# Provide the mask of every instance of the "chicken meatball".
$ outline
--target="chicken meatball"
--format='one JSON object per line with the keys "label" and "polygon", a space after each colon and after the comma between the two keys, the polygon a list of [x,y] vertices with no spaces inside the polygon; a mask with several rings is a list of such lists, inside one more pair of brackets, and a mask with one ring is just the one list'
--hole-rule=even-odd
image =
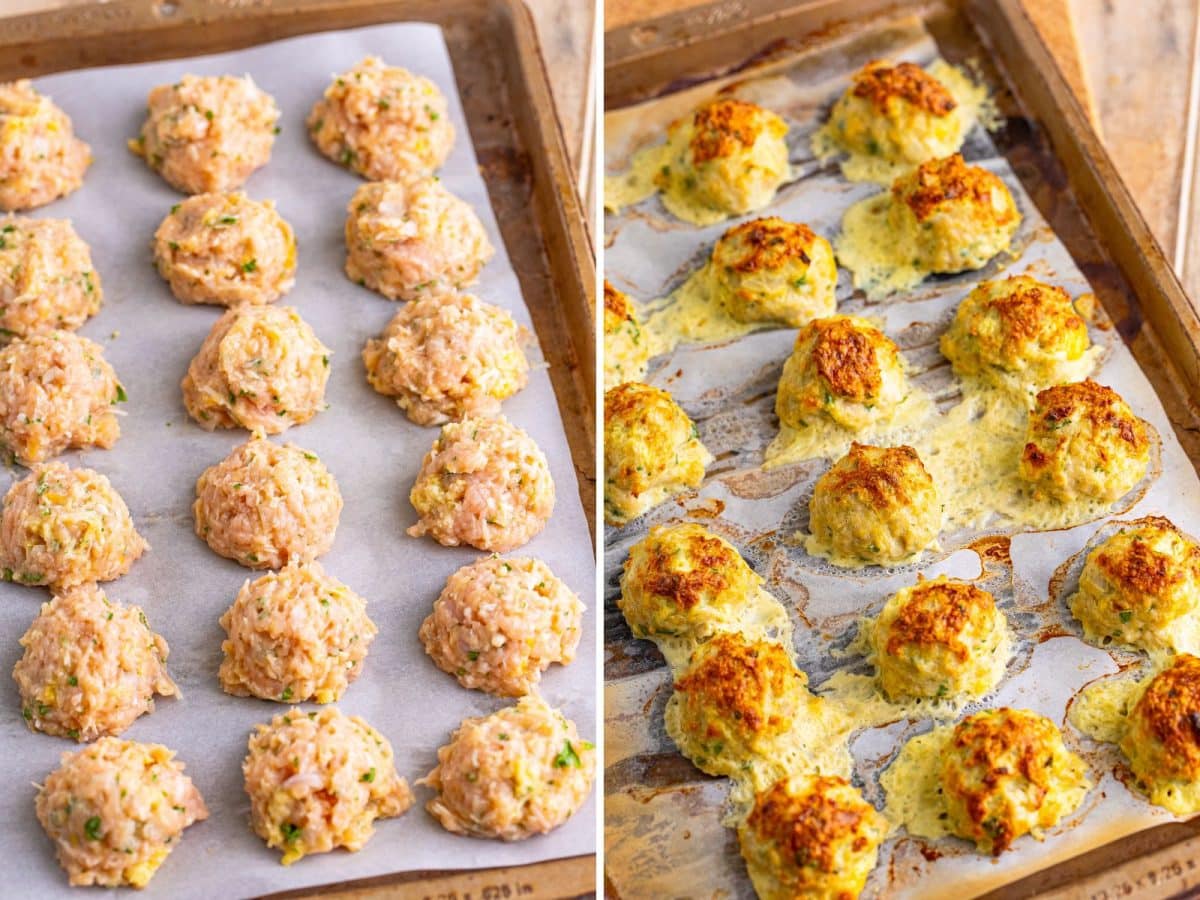
{"label": "chicken meatball", "polygon": [[37,92],[29,80],[0,83],[0,210],[13,211],[30,209],[47,204],[78,189],[92,160],[90,146],[75,137],[71,121],[64,111],[46,97]]}
{"label": "chicken meatball", "polygon": [[1087,638],[1099,643],[1114,641],[1150,650],[1175,649],[1180,635],[1175,623],[1195,612],[1200,601],[1200,547],[1165,518],[1151,517],[1126,525],[1090,552],[1081,571],[1078,591],[1068,599],[1071,611],[1082,624]]}
{"label": "chicken meatball", "polygon": [[77,235],[69,220],[37,219],[9,216],[0,224],[0,332],[9,337],[25,337],[58,329],[74,330],[99,311],[102,300],[101,281],[93,266],[89,246]]}
{"label": "chicken meatball", "polygon": [[257,435],[233,450],[222,462],[205,470],[197,480],[194,508],[195,532],[218,554],[253,569],[279,569],[293,561],[309,562],[332,548],[343,502],[336,480],[316,455],[293,444],[277,445]]}
{"label": "chicken meatball", "polygon": [[159,274],[166,280],[177,299],[186,304],[212,304],[229,307],[244,304],[265,304],[275,301],[293,287],[296,264],[296,243],[292,227],[277,213],[272,201],[256,202],[242,193],[203,193],[176,204],[155,233],[154,258]]}
{"label": "chicken meatball", "polygon": [[239,188],[254,171],[268,163],[281,114],[273,98],[256,86],[250,77],[184,75],[178,83],[154,87],[149,94],[147,118],[137,137],[129,142],[129,148],[178,191],[189,194],[230,191]]}
{"label": "chicken meatball", "polygon": [[1064,502],[1086,499],[1111,503],[1128,493],[1146,474],[1150,456],[1149,428],[1114,390],[1089,380],[1051,387],[1037,394],[1035,406],[1030,414],[1025,443],[1019,463],[1019,474],[1032,487],[1035,497]]}
{"label": "chicken meatball", "polygon": [[714,294],[731,317],[742,322],[772,322],[798,328],[818,317],[831,315],[836,309],[837,270],[832,248],[826,239],[816,234],[806,225],[769,217],[742,223],[727,230],[714,246],[708,269]]}
{"label": "chicken meatball", "polygon": [[184,403],[190,416],[205,430],[240,427],[275,435],[294,425],[305,423],[324,407],[324,393],[329,374],[330,352],[293,307],[241,306],[227,310],[213,326],[181,382]]}
{"label": "chicken meatball", "polygon": [[416,538],[427,534],[445,546],[467,545],[490,552],[507,552],[525,544],[544,529],[555,504],[555,488],[545,456],[529,435],[500,416],[496,418],[469,418],[445,425],[426,457],[409,496],[419,522],[407,531]]}
{"label": "chicken meatball", "polygon": [[910,559],[936,543],[942,520],[942,505],[932,480],[916,451],[908,446],[880,448],[857,443],[817,480],[810,506],[810,536],[807,543],[808,553],[828,557],[835,565],[850,566],[896,564]]}
{"label": "chicken meatball", "polygon": [[508,312],[468,294],[453,293],[420,298],[405,305],[388,324],[382,336],[368,341],[362,353],[369,383],[378,393],[392,397],[412,421],[420,425],[438,425],[471,417],[496,416],[502,401],[526,387],[530,367],[522,346],[531,340],[528,331],[517,324]]}
{"label": "chicken meatball", "polygon": [[1130,710],[1120,746],[1140,787],[1147,792],[1151,801],[1178,815],[1190,815],[1200,809],[1200,736],[1196,725],[1200,718],[1200,659],[1187,653],[1174,658],[1168,666],[1149,680]]}
{"label": "chicken meatball", "polygon": [[921,580],[890,597],[872,628],[870,639],[880,687],[891,699],[937,699],[949,697],[978,698],[992,690],[1002,677],[1011,652],[1006,618],[990,593],[973,584],[941,576],[933,580]]}
{"label": "chicken meatball", "polygon": [[375,819],[400,816],[412,806],[413,795],[405,779],[396,775],[391,744],[359,716],[346,716],[335,707],[328,706],[309,714],[295,707],[258,726],[249,738],[248,751],[242,766],[245,790],[250,799],[252,829],[271,847],[283,851],[281,862],[287,866],[309,854],[328,852],[340,846],[352,852],[361,849],[373,834]]}
{"label": "chicken meatball", "polygon": [[457,291],[476,282],[481,268],[495,254],[483,226],[470,205],[453,195],[438,179],[430,177],[412,181],[367,183],[358,189],[348,205],[345,232],[347,255],[345,270],[348,278],[393,300],[412,300],[433,294]]}
{"label": "chicken meatball", "polygon": [[327,703],[337,701],[359,674],[377,628],[367,615],[365,601],[338,580],[326,574],[318,562],[290,562],[281,571],[268,573],[252,582],[247,580],[229,609],[222,616],[219,623],[228,636],[221,645],[224,656],[218,675],[224,692],[237,696],[252,696],[267,700]]}
{"label": "chicken meatball", "polygon": [[905,373],[905,364],[895,343],[867,320],[852,316],[831,316],[814,320],[799,331],[792,353],[785,362],[776,395],[776,412],[782,424],[795,429],[802,429],[815,419],[826,418],[845,428],[857,431],[892,420],[900,404],[912,392]]}
{"label": "chicken meatball", "polygon": [[648,368],[649,344],[643,335],[641,325],[629,297],[605,280],[604,285],[603,351],[604,363],[604,387],[606,391],[626,381],[639,381],[645,377]]}
{"label": "chicken meatball", "polygon": [[114,405],[126,399],[125,392],[98,344],[71,332],[55,331],[17,340],[0,349],[0,444],[26,466],[42,462],[69,449],[113,446],[121,433]]}
{"label": "chicken meatball", "polygon": [[1091,344],[1085,321],[1076,312],[1066,291],[1025,276],[1014,276],[1004,280],[979,283],[959,305],[950,328],[941,337],[940,348],[959,375],[982,377],[1001,384],[1015,382],[1021,387],[1044,387],[1085,376],[1092,363]]}
{"label": "chicken meatball", "polygon": [[1049,719],[1028,710],[1002,708],[985,710],[967,717],[954,728],[941,768],[941,781],[951,832],[975,843],[980,851],[997,856],[1023,835],[1031,834],[1040,841],[1043,830],[1052,827],[1077,808],[1092,785],[1084,761],[1065,747],[1060,729]]}
{"label": "chicken meatball", "polygon": [[757,896],[766,900],[795,900],[799,898],[835,898],[847,900],[858,897],[876,863],[878,847],[888,835],[888,823],[846,779],[837,776],[802,774],[784,778],[757,796],[751,813],[737,829],[741,851]]}
{"label": "chicken meatball", "polygon": [[707,466],[713,462],[713,457],[700,441],[697,427],[667,391],[637,382],[626,382],[607,391],[604,399],[605,519],[609,524],[623,525],[671,497],[701,484]]}
{"label": "chicken meatball", "polygon": [[161,745],[140,743],[104,736],[94,744],[62,755],[59,768],[49,774],[38,790],[35,802],[37,818],[55,846],[57,857],[73,886],[144,887],[176,846],[186,827],[209,816],[202,796],[169,749]]}
{"label": "chicken meatball", "polygon": [[24,478],[14,483],[5,495],[0,520],[0,562],[5,580],[27,585],[48,585],[59,590],[87,583],[113,580],[123,576],[149,547],[138,533],[126,504],[106,477],[87,468],[70,468],[59,461],[37,466]]}
{"label": "chicken meatball", "polygon": [[377,57],[368,56],[348,71],[336,77],[310,112],[307,121],[308,132],[322,154],[372,181],[405,180],[433,174],[447,158],[453,145],[455,134],[445,97],[432,81],[401,68],[388,66]]}
{"label": "chicken meatball", "polygon": [[538,559],[490,556],[463,567],[451,575],[418,633],[426,651],[440,669],[455,676],[465,688],[482,690],[494,695],[518,697],[532,692],[551,663],[569,664],[574,658],[581,635],[583,606],[578,597]]}
{"label": "chicken meatball", "polygon": [[786,122],[776,114],[751,103],[730,98],[716,98],[703,105],[692,114],[671,124],[668,130],[668,164],[663,166],[656,178],[665,206],[674,216],[696,224],[710,224],[733,215],[741,215],[767,206],[791,173],[785,136],[788,130]]}
{"label": "chicken meatball", "polygon": [[797,668],[783,645],[772,641],[750,640],[738,632],[720,633],[695,650],[684,673],[675,681],[673,694],[665,710],[666,731],[686,757],[707,774],[736,777],[744,771],[746,765],[757,758],[770,758],[773,742],[806,713],[811,696],[807,690],[807,676]]}
{"label": "chicken meatball", "polygon": [[174,696],[179,693],[164,664],[170,650],[165,640],[151,630],[142,609],[109,602],[103,590],[91,583],[67,590],[42,605],[40,613],[19,641],[25,652],[12,671],[22,699],[22,714],[30,729],[79,741],[91,741],[103,735],[119,735],[141,715],[154,710],[154,695]]}
{"label": "chicken meatball", "polygon": [[565,823],[584,803],[591,790],[595,772],[594,745],[579,738],[575,724],[534,694],[522,698],[518,703],[485,717],[466,719],[438,751],[438,764],[420,783],[433,788],[438,794],[426,803],[426,809],[447,831],[476,837],[515,841],[551,831]]}

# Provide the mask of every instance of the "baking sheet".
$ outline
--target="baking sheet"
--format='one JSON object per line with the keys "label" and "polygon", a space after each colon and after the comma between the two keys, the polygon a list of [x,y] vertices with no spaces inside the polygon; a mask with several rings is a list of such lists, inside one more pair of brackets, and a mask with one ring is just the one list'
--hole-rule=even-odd
{"label": "baking sheet", "polygon": [[[216,681],[223,632],[216,622],[251,572],[216,555],[191,532],[195,478],[248,437],[245,431],[204,432],[186,416],[178,384],[221,308],[183,306],[174,299],[152,265],[150,242],[158,223],[181,197],[124,147],[143,121],[147,91],[184,74],[251,74],[283,110],[271,162],[251,177],[244,190],[253,198],[272,199],[296,231],[299,248],[296,286],[280,303],[296,306],[332,353],[327,410],[281,436],[319,454],[338,480],[345,502],[334,548],[320,562],[364,598],[379,630],[360,676],[337,705],[346,713],[362,715],[392,742],[398,772],[412,782],[434,767],[437,750],[463,717],[489,714],[507,703],[463,688],[428,661],[416,633],[449,573],[482,555],[471,548],[448,548],[403,534],[416,521],[407,494],[438,429],[419,428],[367,384],[360,353],[367,338],[380,332],[399,307],[345,278],[342,229],[346,204],[361,180],[319,155],[305,134],[304,117],[331,79],[370,52],[431,78],[447,96],[458,138],[440,176],[447,186],[476,209],[497,252],[472,291],[530,327],[530,318],[488,202],[440,28],[421,24],[399,24],[301,37],[237,52],[192,59],[73,72],[37,79],[36,85],[64,108],[97,157],[80,191],[33,214],[69,218],[90,245],[105,293],[103,309],[80,332],[100,342],[129,394],[120,439],[112,450],[67,454],[68,463],[93,467],[112,478],[153,549],[125,577],[106,586],[110,598],[143,606],[151,624],[171,645],[168,668],[182,690],[182,700],[161,700],[122,736],[175,749],[208,803],[210,818],[189,828],[143,895],[178,898],[243,896],[415,869],[453,869],[510,865],[595,852],[595,796],[572,820],[551,835],[510,845],[449,835],[423,811],[429,790],[417,787],[418,805],[399,819],[383,820],[362,852],[313,855],[285,869],[250,829],[240,767],[250,729],[287,708],[281,704],[226,696]],[[575,474],[547,371],[532,371],[529,386],[504,404],[506,416],[531,434],[549,459],[558,499],[548,529],[515,554],[541,557],[588,605],[578,657],[569,667],[553,666],[541,681],[545,699],[577,722],[584,737],[595,738],[595,614],[593,546],[575,485]],[[11,862],[2,895],[35,897],[74,896],[33,811],[33,788],[75,743],[27,731],[13,684],[0,708],[0,733],[10,788],[0,800],[0,857]],[[0,668],[7,672],[20,656],[17,642],[48,592],[0,584]],[[25,473],[15,469],[2,484]]]}
{"label": "baking sheet", "polygon": [[[735,834],[721,827],[727,783],[705,777],[680,758],[662,728],[662,710],[671,693],[669,676],[652,644],[634,641],[615,606],[619,572],[628,550],[653,524],[680,519],[696,520],[733,541],[793,615],[797,655],[817,690],[838,666],[866,672],[860,660],[834,658],[853,636],[859,615],[876,615],[889,594],[915,580],[916,572],[976,577],[982,561],[1007,569],[1012,589],[999,599],[1018,634],[1014,658],[999,689],[981,705],[1027,706],[1063,725],[1068,744],[1088,758],[1096,785],[1077,812],[1052,831],[1044,843],[1023,839],[997,861],[978,855],[965,842],[949,839],[930,844],[899,834],[884,845],[866,895],[938,897],[972,895],[1172,817],[1127,790],[1112,774],[1112,749],[1093,746],[1065,724],[1068,701],[1082,686],[1132,658],[1086,645],[1059,592],[1049,593],[1053,573],[1104,524],[1100,520],[1057,532],[998,534],[996,527],[942,533],[942,551],[905,568],[840,572],[806,554],[789,536],[806,528],[811,485],[829,463],[813,461],[762,472],[762,451],[777,431],[773,391],[796,332],[778,329],[707,347],[683,347],[652,364],[649,381],[667,389],[698,422],[701,438],[717,459],[699,493],[665,505],[625,528],[606,530],[606,869],[619,895],[628,898],[673,894],[754,896],[738,854]],[[835,236],[844,210],[879,187],[850,183],[812,158],[808,140],[857,67],[876,57],[931,62],[938,49],[916,18],[866,32],[733,80],[714,81],[605,116],[608,174],[620,172],[636,148],[660,139],[666,124],[724,86],[783,115],[791,127],[788,142],[798,179],[782,189],[769,209],[753,213],[808,223],[827,239]],[[1080,296],[1090,287],[982,129],[975,128],[963,151],[968,160],[1002,174],[1026,218],[1014,242],[1019,258],[997,258],[981,271],[930,280],[913,291],[874,304],[852,294],[847,271],[839,272],[839,312],[878,317],[909,359],[914,382],[931,394],[944,411],[958,400],[957,386],[936,345],[958,302],[981,279],[1027,272]],[[713,243],[735,220],[702,229],[674,221],[653,198],[606,220],[606,277],[641,302],[665,297],[705,260]],[[1093,378],[1116,388],[1158,432],[1162,450],[1154,475],[1113,510],[1109,518],[1161,514],[1195,535],[1200,483],[1149,383],[1101,313],[1088,329],[1106,353]],[[883,807],[877,776],[908,737],[930,727],[929,720],[864,731],[852,742],[857,782],[876,805]]]}

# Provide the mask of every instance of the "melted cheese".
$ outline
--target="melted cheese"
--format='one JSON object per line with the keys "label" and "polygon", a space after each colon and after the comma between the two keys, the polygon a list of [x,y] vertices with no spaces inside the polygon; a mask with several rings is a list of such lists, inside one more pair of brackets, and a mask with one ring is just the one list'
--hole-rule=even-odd
{"label": "melted cheese", "polygon": [[[787,612],[779,601],[765,589],[760,588],[747,596],[741,609],[737,631],[746,636],[748,640],[769,640],[781,643],[789,649],[792,645],[792,624]],[[699,642],[691,637],[658,634],[648,636],[656,643],[676,678],[682,674]]]}
{"label": "melted cheese", "polygon": [[910,834],[932,840],[950,836],[949,821],[941,787],[941,775],[942,763],[949,747],[955,726],[948,723],[911,739],[901,749],[895,760],[880,776],[880,783],[886,793],[885,817],[896,825],[903,825]]}
{"label": "melted cheese", "polygon": [[1101,680],[1088,685],[1074,698],[1070,706],[1068,718],[1071,724],[1081,732],[1097,742],[1117,743],[1124,734],[1127,716],[1144,682],[1131,676]]}
{"label": "melted cheese", "polygon": [[669,164],[671,149],[669,144],[664,143],[644,148],[634,155],[627,170],[619,175],[606,176],[604,184],[604,203],[607,210],[617,214],[625,207],[635,205],[654,195],[658,190],[656,178],[664,166]]}
{"label": "melted cheese", "polygon": [[742,322],[730,315],[713,290],[708,263],[690,275],[686,281],[666,298],[651,304],[645,316],[643,327],[649,339],[649,354],[652,358],[673,351],[679,344],[694,344],[713,343],[729,340],[772,326],[770,322]]}

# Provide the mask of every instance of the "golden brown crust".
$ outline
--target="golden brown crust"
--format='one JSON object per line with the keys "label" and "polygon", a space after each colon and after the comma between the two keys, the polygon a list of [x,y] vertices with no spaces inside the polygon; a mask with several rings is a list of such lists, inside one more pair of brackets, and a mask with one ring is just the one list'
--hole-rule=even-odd
{"label": "golden brown crust", "polygon": [[940,580],[920,583],[913,588],[890,625],[886,651],[890,655],[897,656],[905,645],[938,645],[946,647],[960,660],[966,661],[970,654],[970,647],[962,638],[962,631],[970,620],[974,610],[983,607],[994,608],[994,600],[991,594],[968,582]]}
{"label": "golden brown crust", "polygon": [[725,248],[740,241],[742,252],[739,258],[729,259],[725,253],[720,256],[727,267],[740,273],[746,273],[778,269],[795,259],[807,266],[811,261],[807,251],[816,239],[815,233],[805,224],[789,222],[777,217],[766,217],[743,223],[727,230],[720,240]]}
{"label": "golden brown crust", "polygon": [[[1189,570],[1188,565],[1179,565],[1168,555],[1157,552],[1147,541],[1134,539],[1120,552],[1114,552],[1101,548],[1095,557],[1096,562],[1112,581],[1148,595],[1161,595],[1184,580]],[[1172,522],[1164,517],[1149,517],[1141,523],[1141,527],[1150,526],[1181,534]],[[1189,543],[1188,554],[1195,564],[1200,557],[1200,548]]]}
{"label": "golden brown crust", "polygon": [[915,465],[928,481],[929,477],[915,448],[905,445],[882,448],[865,445],[854,442],[846,455],[822,477],[824,491],[837,495],[853,495],[873,508],[882,509],[910,502],[905,473]]}
{"label": "golden brown crust", "polygon": [[935,78],[913,63],[903,62],[893,66],[883,61],[875,60],[868,63],[853,76],[853,95],[869,99],[879,112],[886,115],[892,98],[903,100],[936,116],[946,116],[958,106],[950,92]]}
{"label": "golden brown crust", "polygon": [[604,307],[606,316],[610,314],[621,320],[627,320],[632,318],[631,307],[628,296],[614,287],[606,278],[604,284]]}
{"label": "golden brown crust", "polygon": [[[682,538],[684,546],[674,545],[666,548],[661,542],[656,542],[649,552],[649,558],[645,566],[647,573],[642,580],[642,588],[647,594],[668,599],[681,609],[688,611],[704,600],[705,596],[716,596],[738,585],[733,576],[744,563],[735,551],[717,537],[706,533],[688,532]],[[691,564],[690,570],[683,572],[672,570],[672,563],[681,557]],[[631,557],[626,562],[626,570],[630,565]]]}
{"label": "golden brown crust", "polygon": [[[968,166],[960,154],[956,153],[951,156],[922,163],[912,174],[897,180],[892,189],[894,197],[908,205],[919,222],[928,219],[942,203],[951,200],[968,198],[976,204],[991,209],[991,190],[1004,185],[994,174],[978,166]],[[997,221],[1006,222],[1014,213],[1010,211]]]}
{"label": "golden brown crust", "polygon": [[864,402],[878,396],[882,383],[882,376],[874,342],[871,336],[856,327],[853,321],[845,318],[815,319],[807,328],[816,332],[817,337],[811,353],[816,371],[832,392],[845,399],[858,402]]}
{"label": "golden brown crust", "polygon": [[[618,419],[627,419],[633,414],[638,414],[637,419],[644,419],[647,411],[656,403],[666,403],[674,405],[674,400],[667,391],[639,382],[625,382],[606,391],[604,397],[604,418],[606,423]],[[635,420],[630,419],[623,424],[632,425]]]}
{"label": "golden brown crust", "polygon": [[781,697],[802,677],[781,645],[766,641],[749,643],[739,634],[724,633],[714,637],[703,650],[704,658],[675,683],[675,691],[694,696],[696,702],[702,702],[724,719],[737,721],[751,734],[761,731],[779,732],[791,723],[778,716],[762,717],[771,697]]}
{"label": "golden brown crust", "polygon": [[755,104],[733,99],[716,99],[699,108],[694,115],[694,132],[690,145],[694,164],[698,165],[714,159],[730,157],[741,149],[753,146],[763,128],[762,109]]}
{"label": "golden brown crust", "polygon": [[[1012,276],[1005,281],[1011,290],[993,293],[983,305],[985,309],[994,310],[1002,321],[1002,348],[1009,356],[1019,356],[1025,344],[1039,339],[1043,330],[1050,325],[1066,330],[1086,331],[1086,322],[1073,311],[1069,295],[1063,288],[1044,284],[1022,276]],[[1072,311],[1063,317],[1055,314],[1062,308],[1066,308]]]}
{"label": "golden brown crust", "polygon": [[1134,712],[1163,744],[1163,751],[1171,760],[1177,770],[1196,772],[1200,767],[1200,659],[1189,654],[1181,654],[1175,658],[1170,666],[1154,677],[1137,703]]}
{"label": "golden brown crust", "polygon": [[854,835],[852,848],[856,853],[867,849],[871,841],[862,826],[867,810],[850,806],[830,793],[848,783],[844,779],[834,776],[817,776],[812,780],[810,792],[796,797],[789,789],[787,779],[782,780],[761,794],[747,820],[748,827],[763,839],[776,844],[782,858],[793,862],[800,867],[813,867],[830,874],[835,872],[840,842],[848,836]]}
{"label": "golden brown crust", "polygon": [[[1052,386],[1038,393],[1035,406],[1030,418],[1032,431],[1046,433],[1051,433],[1070,424],[1077,417],[1081,417],[1097,431],[1115,434],[1128,445],[1131,453],[1138,455],[1145,453],[1149,446],[1149,440],[1144,423],[1134,416],[1125,414],[1122,408],[1128,409],[1122,398],[1112,389],[1088,379],[1082,382]],[[1051,460],[1036,442],[1030,441],[1024,447],[1022,460],[1034,471],[1045,466]]]}

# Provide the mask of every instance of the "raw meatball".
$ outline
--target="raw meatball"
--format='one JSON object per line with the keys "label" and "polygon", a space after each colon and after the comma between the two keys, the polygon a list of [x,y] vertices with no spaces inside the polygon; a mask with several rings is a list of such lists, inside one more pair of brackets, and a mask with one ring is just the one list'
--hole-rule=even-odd
{"label": "raw meatball", "polygon": [[1188,653],[1174,658],[1169,665],[1150,680],[1132,706],[1120,744],[1139,786],[1147,792],[1153,802],[1178,815],[1189,815],[1198,811],[1197,786],[1200,782],[1200,735],[1195,724],[1200,720],[1200,659]]}
{"label": "raw meatball", "polygon": [[271,303],[293,287],[296,264],[296,243],[292,227],[277,213],[272,201],[256,202],[242,193],[203,193],[175,205],[156,231],[154,245],[155,264],[161,276],[168,282],[174,295],[184,303],[230,306]]}
{"label": "raw meatball", "polygon": [[329,351],[293,307],[242,306],[228,310],[217,320],[191,364],[181,385],[188,414],[207,430],[239,427],[275,435],[296,424],[305,423],[324,407],[324,393],[329,374]]}
{"label": "raw meatball", "polygon": [[545,527],[554,507],[555,490],[546,458],[530,436],[501,416],[493,419],[469,418],[445,425],[425,458],[409,498],[420,519],[407,533],[415,537],[428,534],[445,546],[467,545],[491,552],[508,552],[528,542]]}
{"label": "raw meatball", "polygon": [[438,749],[438,765],[420,783],[437,790],[437,796],[427,802],[426,808],[448,832],[512,842],[548,832],[567,822],[583,804],[591,790],[595,772],[594,744],[579,739],[575,724],[535,695],[530,695],[490,716],[465,719],[446,745]]}
{"label": "raw meatball", "polygon": [[29,80],[22,80],[0,84],[0,210],[15,211],[42,206],[79,188],[93,157],[88,145],[75,137],[69,117],[47,97],[37,93]]}
{"label": "raw meatball", "polygon": [[339,581],[325,574],[319,562],[290,562],[282,571],[246,581],[231,607],[222,616],[219,623],[229,636],[221,645],[225,656],[218,674],[223,689],[229,694],[270,700],[327,703],[336,701],[357,677],[377,629],[366,613],[366,602]]}
{"label": "raw meatball", "polygon": [[1150,440],[1147,426],[1115,391],[1089,380],[1077,383],[1055,386],[1038,393],[1034,409],[1030,412],[1026,441],[1019,464],[1020,476],[1033,487],[1035,496],[1063,502],[1085,499],[1113,502],[1128,493],[1146,474],[1150,455]]}
{"label": "raw meatball", "polygon": [[1066,291],[1025,276],[1015,276],[1004,280],[982,282],[959,304],[952,325],[942,336],[939,347],[959,375],[976,376],[1003,383],[1015,378],[1020,388],[1042,387],[1073,380],[1086,375],[1092,360],[1087,352],[1091,345],[1086,323],[1076,312]]}
{"label": "raw meatball", "polygon": [[407,781],[396,774],[390,742],[358,716],[346,716],[333,706],[309,714],[295,707],[274,717],[269,724],[257,726],[248,743],[248,753],[242,765],[245,788],[251,802],[251,827],[269,846],[283,851],[281,862],[287,866],[308,854],[327,852],[339,847],[356,852],[373,836],[375,819],[400,816],[414,803]]}
{"label": "raw meatball", "polygon": [[1089,640],[1105,644],[1115,641],[1149,650],[1175,649],[1177,640],[1183,635],[1177,625],[1183,617],[1193,615],[1200,604],[1200,547],[1165,518],[1148,517],[1121,529],[1089,553],[1079,578],[1079,591],[1068,599],[1071,611],[1082,624]]}
{"label": "raw meatball", "polygon": [[810,533],[807,548],[810,553],[828,556],[835,565],[852,566],[865,564],[888,565],[906,561],[935,543],[941,526],[942,508],[935,486],[916,451],[909,446],[873,447],[855,442],[847,453],[816,481],[810,507]]}
{"label": "raw meatball", "polygon": [[96,584],[85,584],[61,593],[45,604],[20,641],[25,653],[12,671],[21,695],[23,716],[30,729],[80,741],[91,741],[102,735],[118,735],[143,714],[154,710],[154,695],[175,696],[179,693],[165,666],[169,650],[166,640],[152,631],[141,608],[111,603]]}
{"label": "raw meatball", "polygon": [[527,558],[503,559],[493,555],[461,568],[451,575],[418,633],[426,651],[441,670],[455,675],[463,686],[501,696],[520,696],[532,692],[551,663],[569,664],[573,659],[581,636],[583,606],[576,595],[539,560]]}
{"label": "raw meatball", "polygon": [[433,174],[444,162],[453,145],[455,133],[449,118],[446,99],[434,83],[402,68],[386,66],[378,57],[368,56],[350,70],[337,77],[311,111],[307,120],[308,132],[321,153],[371,180],[405,180]]}
{"label": "raw meatball", "polygon": [[795,429],[805,428],[815,418],[826,418],[845,428],[858,431],[893,418],[898,407],[911,391],[905,372],[904,362],[895,343],[867,320],[852,316],[830,316],[813,320],[798,333],[792,353],[785,362],[776,395],[776,412],[782,424]]}
{"label": "raw meatball", "polygon": [[781,780],[757,796],[751,813],[737,829],[741,851],[757,895],[764,900],[796,900],[800,898],[857,899],[876,863],[878,847],[888,835],[888,823],[847,780],[838,776],[799,774]]}
{"label": "raw meatball", "polygon": [[393,397],[410,419],[420,425],[436,425],[469,417],[498,415],[501,401],[521,390],[527,383],[529,364],[523,349],[530,336],[505,310],[483,302],[473,295],[454,293],[418,299],[404,306],[389,323],[381,337],[369,340],[362,352],[369,382],[378,393]]}
{"label": "raw meatball", "polygon": [[185,75],[179,83],[156,86],[148,96],[148,115],[138,138],[129,141],[130,150],[141,157],[172,186],[183,193],[195,194],[236,189],[256,170],[268,162],[274,141],[280,112],[273,98],[255,85],[251,77]]}
{"label": "raw meatball", "polygon": [[718,98],[710,101],[688,116],[671,124],[668,130],[669,161],[655,177],[667,209],[679,218],[698,224],[709,224],[732,215],[740,215],[765,207],[772,201],[779,186],[791,176],[785,137],[789,127],[779,116],[752,103],[729,98]]}
{"label": "raw meatball", "polygon": [[640,381],[646,376],[649,353],[649,344],[643,337],[641,326],[629,297],[604,280],[604,316],[603,327],[604,387],[606,391],[626,381]]}
{"label": "raw meatball", "polygon": [[701,484],[707,467],[714,459],[700,441],[697,427],[667,391],[637,382],[626,382],[607,391],[604,398],[604,446],[605,468],[604,504],[606,523],[623,525],[671,497]]}
{"label": "raw meatball", "polygon": [[476,282],[479,272],[494,253],[483,226],[470,205],[450,193],[436,177],[402,182],[373,182],[360,186],[348,205],[345,233],[347,251],[346,274],[352,280],[394,300],[411,300],[432,294],[459,290]]}
{"label": "raw meatball", "polygon": [[101,281],[93,267],[89,247],[78,235],[68,220],[37,219],[9,216],[0,227],[0,334],[22,337],[57,329],[74,330],[99,311],[102,300]]}
{"label": "raw meatball", "polygon": [[715,296],[733,318],[743,322],[772,322],[798,328],[818,317],[831,315],[836,309],[837,268],[832,248],[826,239],[816,234],[806,225],[769,217],[742,223],[727,230],[714,246],[708,270]]}
{"label": "raw meatball", "polygon": [[8,488],[0,515],[0,562],[5,580],[28,585],[48,585],[59,590],[90,582],[115,580],[125,574],[149,546],[137,532],[126,504],[106,477],[88,468],[71,468],[58,461],[34,467],[32,472]]}
{"label": "raw meatball", "polygon": [[1028,710],[1002,708],[985,710],[967,717],[954,728],[942,767],[941,783],[948,814],[948,823],[954,834],[974,842],[980,851],[997,856],[1010,847],[1013,841],[1028,832],[1040,840],[1043,829],[1050,828],[1077,808],[1091,787],[1084,761],[1065,747],[1060,730],[1050,719]]}
{"label": "raw meatball", "polygon": [[992,690],[1003,675],[1011,651],[1005,615],[997,608],[993,595],[971,583],[941,576],[902,589],[888,600],[871,630],[871,640],[880,688],[893,700],[980,697]]}
{"label": "raw meatball", "polygon": [[279,569],[293,561],[308,562],[325,553],[332,547],[343,503],[336,480],[316,455],[293,444],[276,445],[257,435],[233,450],[222,462],[205,470],[197,481],[194,507],[195,531],[217,553],[253,569]]}
{"label": "raw meatball", "polygon": [[67,331],[55,331],[17,340],[0,350],[0,443],[24,464],[29,465],[46,460],[69,448],[112,447],[121,433],[114,406],[127,398],[110,365],[104,360],[102,348],[90,340]]}
{"label": "raw meatball", "polygon": [[190,825],[209,816],[202,796],[183,771],[185,765],[174,760],[174,752],[163,746],[104,737],[89,747],[62,755],[60,767],[49,774],[38,791],[35,803],[38,820],[54,843],[59,861],[73,886],[144,887]]}

